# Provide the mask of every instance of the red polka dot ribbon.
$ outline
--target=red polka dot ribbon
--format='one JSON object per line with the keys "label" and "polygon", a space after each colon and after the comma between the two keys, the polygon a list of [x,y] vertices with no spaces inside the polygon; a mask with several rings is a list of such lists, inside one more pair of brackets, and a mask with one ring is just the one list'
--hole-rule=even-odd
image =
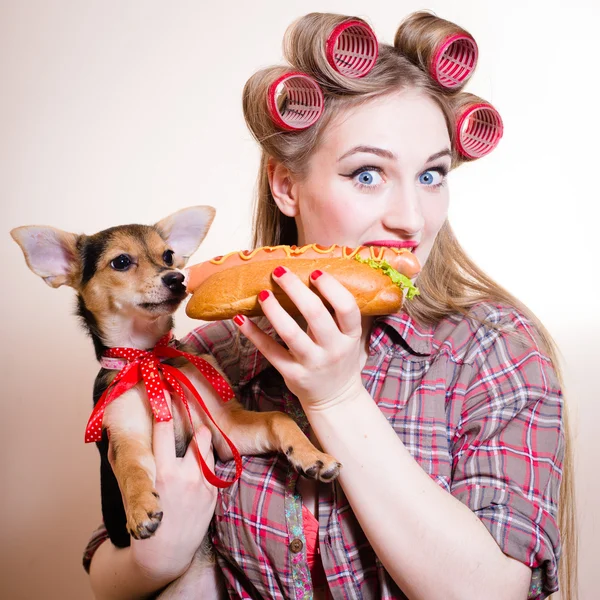
{"label": "red polka dot ribbon", "polygon": [[223,480],[212,473],[205,462],[196,443],[196,449],[203,473],[207,480],[216,487],[224,488],[234,483],[240,477],[242,467],[240,454],[232,442],[217,425],[200,395],[187,377],[176,368],[161,362],[161,358],[184,357],[196,367],[225,402],[234,398],[235,394],[229,385],[213,366],[200,357],[179,350],[168,345],[172,338],[170,333],[159,340],[152,351],[147,351],[123,347],[107,349],[104,356],[110,359],[124,359],[128,361],[98,400],[89,419],[85,434],[85,442],[100,442],[104,412],[109,403],[142,380],[144,383],[152,411],[157,422],[171,421],[172,417],[165,396],[165,391],[170,391],[182,401],[193,429],[192,416],[182,385],[186,387],[222,436],[232,451],[236,469],[235,477],[231,481]]}

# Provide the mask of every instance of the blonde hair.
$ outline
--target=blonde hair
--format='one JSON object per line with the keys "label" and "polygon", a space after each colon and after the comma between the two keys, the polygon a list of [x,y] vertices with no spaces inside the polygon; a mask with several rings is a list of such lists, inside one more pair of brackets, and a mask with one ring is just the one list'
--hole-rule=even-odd
{"label": "blonde hair", "polygon": [[[428,67],[433,45],[450,33],[464,32],[455,25],[426,12],[419,12],[410,16],[401,24],[395,37],[395,46],[379,44],[379,56],[374,67],[365,77],[352,79],[339,74],[326,59],[325,47],[327,36],[336,26],[357,18],[331,14],[311,13],[299,19],[289,27],[284,39],[284,56],[293,69],[308,74],[318,82],[324,94],[324,110],[320,119],[312,126],[300,131],[286,132],[277,127],[270,116],[267,106],[267,92],[271,84],[290,70],[290,66],[275,66],[260,70],[248,80],[243,92],[243,108],[247,125],[262,148],[253,225],[253,247],[298,243],[298,235],[294,219],[286,216],[278,209],[272,194],[268,178],[268,161],[272,157],[300,178],[306,173],[308,163],[331,120],[350,107],[357,107],[375,98],[409,88],[416,89],[437,103],[445,117],[453,149],[453,168],[468,160],[456,150],[455,136],[456,114],[464,104],[483,102],[480,98],[462,91],[463,84],[448,90],[438,85],[429,74]],[[546,329],[530,310],[483,272],[466,254],[447,221],[438,234],[429,257],[419,277],[420,295],[406,305],[406,312],[419,323],[435,324],[450,314],[458,313],[467,314],[474,305],[482,301],[492,301],[515,307],[535,325],[541,343],[561,377],[555,344]],[[577,598],[576,558],[577,554],[572,450],[566,406],[563,413],[565,432],[565,451],[558,520],[561,533],[562,555],[559,568],[561,595],[565,600]]]}

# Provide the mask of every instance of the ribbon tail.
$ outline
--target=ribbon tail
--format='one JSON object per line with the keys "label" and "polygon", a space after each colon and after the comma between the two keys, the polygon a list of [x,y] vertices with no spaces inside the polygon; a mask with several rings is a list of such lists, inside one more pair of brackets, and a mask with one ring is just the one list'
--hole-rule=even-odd
{"label": "ribbon tail", "polygon": [[164,394],[165,390],[159,371],[158,362],[152,359],[145,359],[140,364],[140,369],[145,388],[152,412],[156,421],[161,422],[171,421],[172,417],[167,401]]}
{"label": "ribbon tail", "polygon": [[242,470],[241,455],[233,443],[224,433],[217,424],[211,414],[199,393],[191,382],[182,372],[175,368],[168,365],[162,364],[162,371],[172,377],[187,388],[194,397],[200,406],[219,432],[231,450],[235,464],[236,471],[233,479],[229,481],[220,478],[211,472],[204,460],[201,454],[188,403],[184,393],[181,394],[182,401],[187,411],[196,444],[196,449],[203,473],[206,478],[213,486],[221,488],[229,487],[239,479]]}

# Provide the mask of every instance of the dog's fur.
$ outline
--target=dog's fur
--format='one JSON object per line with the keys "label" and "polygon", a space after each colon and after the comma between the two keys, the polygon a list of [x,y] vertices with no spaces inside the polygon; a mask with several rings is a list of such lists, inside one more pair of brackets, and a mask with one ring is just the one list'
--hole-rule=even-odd
{"label": "dog's fur", "polygon": [[[182,210],[151,226],[137,225],[117,226],[89,236],[69,233],[50,227],[29,226],[13,229],[10,234],[20,246],[30,269],[52,287],[68,285],[78,292],[78,312],[93,341],[98,359],[107,348],[123,346],[150,350],[173,326],[172,315],[186,295],[182,268],[204,238],[214,218],[214,209],[205,205]],[[130,535],[138,539],[152,536],[162,520],[160,499],[155,489],[155,466],[152,451],[152,413],[139,384],[108,405],[104,417],[102,441],[98,443],[101,459],[101,485],[103,518],[113,545],[122,547],[130,545]],[[178,360],[175,364],[194,382],[218,424],[243,455],[284,452],[294,467],[305,476],[323,481],[330,481],[337,477],[340,466],[334,458],[317,450],[290,417],[280,412],[257,413],[244,410],[236,399],[224,404],[211,387],[186,360]],[[183,456],[192,436],[192,430],[183,408],[173,401],[177,454]],[[211,428],[214,446],[221,460],[231,459],[231,450],[191,398],[190,404],[196,429],[203,423]],[[101,368],[94,386],[94,404],[117,373]],[[109,462],[107,428],[110,432],[112,455]]]}

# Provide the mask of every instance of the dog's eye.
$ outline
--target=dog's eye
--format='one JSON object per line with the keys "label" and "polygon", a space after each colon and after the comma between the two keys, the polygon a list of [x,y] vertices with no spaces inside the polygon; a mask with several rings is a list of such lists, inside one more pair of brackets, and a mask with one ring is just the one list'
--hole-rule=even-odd
{"label": "dog's eye", "polygon": [[172,266],[173,264],[173,258],[174,252],[171,250],[166,250],[163,254],[163,259],[164,263],[168,266]]}
{"label": "dog's eye", "polygon": [[118,271],[124,271],[128,269],[131,264],[131,260],[130,257],[124,254],[119,255],[119,256],[112,260],[110,264],[112,268]]}

